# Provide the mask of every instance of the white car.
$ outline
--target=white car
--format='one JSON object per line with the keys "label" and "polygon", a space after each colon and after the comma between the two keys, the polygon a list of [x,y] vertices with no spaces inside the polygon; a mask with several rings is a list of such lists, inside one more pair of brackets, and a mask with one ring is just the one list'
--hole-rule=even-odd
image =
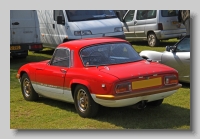
{"label": "white car", "polygon": [[179,74],[179,81],[182,82],[190,83],[190,36],[188,35],[184,37],[178,42],[175,45],[171,46],[166,46],[166,51],[162,52],[153,51],[149,50],[145,50],[140,52],[140,56],[144,58],[145,59],[147,59],[161,63],[171,67],[177,70]]}

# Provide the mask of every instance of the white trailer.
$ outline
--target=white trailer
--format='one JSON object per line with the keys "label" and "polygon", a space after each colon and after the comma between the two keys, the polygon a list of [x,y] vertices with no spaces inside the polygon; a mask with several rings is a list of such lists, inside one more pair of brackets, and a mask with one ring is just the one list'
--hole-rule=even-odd
{"label": "white trailer", "polygon": [[112,37],[116,37],[120,38],[125,39],[125,35],[124,34],[122,25],[120,21],[113,10],[37,10],[37,14],[39,22],[40,29],[40,33],[41,41],[45,47],[49,47],[54,48],[61,43],[68,41],[85,38],[103,37],[105,36]]}
{"label": "white trailer", "polygon": [[38,18],[35,10],[10,10],[10,56],[15,57],[21,57],[25,58],[28,54],[28,50],[33,51],[37,51],[42,50],[43,47],[40,38],[40,34]]}

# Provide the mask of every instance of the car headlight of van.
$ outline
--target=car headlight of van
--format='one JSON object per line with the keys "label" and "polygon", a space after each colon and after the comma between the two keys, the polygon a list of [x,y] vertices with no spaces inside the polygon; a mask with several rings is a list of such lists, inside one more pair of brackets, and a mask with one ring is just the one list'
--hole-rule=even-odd
{"label": "car headlight of van", "polygon": [[92,34],[90,30],[86,30],[82,31],[74,31],[74,35],[76,36],[87,35],[91,35]]}
{"label": "car headlight of van", "polygon": [[118,84],[116,86],[116,90],[115,88],[116,93],[123,93],[132,91],[132,87],[130,82],[126,82],[128,83],[124,83]]}
{"label": "car headlight of van", "polygon": [[115,29],[114,27],[114,32],[122,32],[123,30],[123,28],[121,27],[116,27]]}

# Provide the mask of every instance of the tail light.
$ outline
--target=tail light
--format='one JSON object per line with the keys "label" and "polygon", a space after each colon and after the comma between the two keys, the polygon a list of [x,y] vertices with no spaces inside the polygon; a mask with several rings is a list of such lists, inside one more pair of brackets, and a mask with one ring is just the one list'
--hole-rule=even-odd
{"label": "tail light", "polygon": [[158,23],[158,30],[163,30],[163,26],[162,23]]}
{"label": "tail light", "polygon": [[165,85],[167,85],[178,84],[178,77],[175,75],[167,75],[169,76],[165,76],[164,81]]}
{"label": "tail light", "polygon": [[35,49],[33,50],[38,49],[42,49],[43,48],[42,44],[34,44],[29,46],[31,47],[28,49]]}
{"label": "tail light", "polygon": [[121,93],[130,92],[132,90],[131,87],[131,83],[127,82],[129,83],[125,83],[119,84],[116,86],[116,93]]}

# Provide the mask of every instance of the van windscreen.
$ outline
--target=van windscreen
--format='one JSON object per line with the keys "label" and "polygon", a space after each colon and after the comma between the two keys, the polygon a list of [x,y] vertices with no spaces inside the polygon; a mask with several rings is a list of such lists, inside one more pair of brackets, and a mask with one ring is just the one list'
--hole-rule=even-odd
{"label": "van windscreen", "polygon": [[112,10],[66,10],[66,12],[68,19],[69,22],[83,21],[92,20],[106,19],[113,18],[117,18],[117,17],[114,11]]}

